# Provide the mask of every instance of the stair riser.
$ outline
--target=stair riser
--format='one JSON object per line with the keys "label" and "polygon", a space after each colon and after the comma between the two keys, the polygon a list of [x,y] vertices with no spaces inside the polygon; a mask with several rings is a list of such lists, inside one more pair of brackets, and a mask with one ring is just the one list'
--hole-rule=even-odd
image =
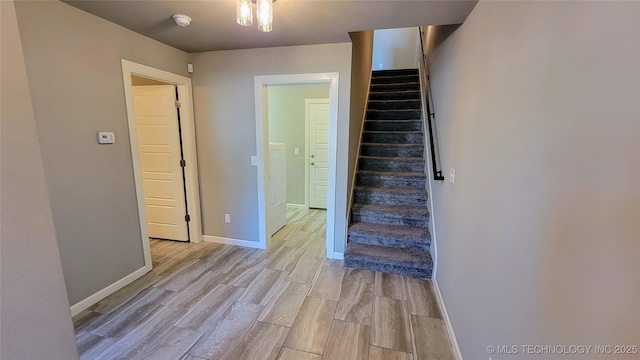
{"label": "stair riser", "polygon": [[416,146],[404,146],[382,145],[361,145],[361,156],[399,157],[422,157],[424,152],[424,147],[420,144]]}
{"label": "stair riser", "polygon": [[420,100],[420,95],[419,91],[411,91],[405,92],[401,91],[395,92],[375,92],[372,90],[369,95],[369,99],[372,100]]}
{"label": "stair riser", "polygon": [[382,171],[389,171],[412,172],[424,172],[424,160],[406,161],[401,161],[381,159],[360,158],[359,161],[359,169],[363,170]]}
{"label": "stair riser", "polygon": [[420,102],[418,98],[414,100],[390,101],[370,101],[368,104],[368,109],[386,110],[405,109],[420,109]]}
{"label": "stair riser", "polygon": [[365,131],[422,131],[422,121],[365,121]]}
{"label": "stair riser", "polygon": [[391,83],[385,84],[371,84],[370,90],[371,92],[394,91],[420,90],[419,81],[414,83],[399,83],[395,84]]}
{"label": "stair riser", "polygon": [[417,188],[424,189],[426,185],[426,179],[418,179],[398,177],[397,178],[383,177],[378,176],[374,175],[357,175],[356,181],[356,185],[378,187],[387,186],[385,187],[406,188]]}
{"label": "stair riser", "polygon": [[361,235],[355,235],[349,234],[348,239],[349,243],[356,243],[368,245],[383,246],[417,250],[425,251],[429,251],[430,247],[430,242],[423,242],[413,241],[405,239],[401,239],[378,237],[367,236]]}
{"label": "stair riser", "polygon": [[354,194],[354,203],[361,204],[377,204],[398,205],[421,206],[426,206],[427,202],[426,198],[419,198],[407,196],[383,194],[367,192],[356,191]]}
{"label": "stair riser", "polygon": [[377,76],[371,78],[371,84],[385,84],[406,83],[410,83],[419,82],[419,76],[411,74],[413,75],[407,75],[385,76]]}
{"label": "stair riser", "polygon": [[355,222],[362,222],[392,225],[403,225],[415,227],[420,227],[424,228],[428,227],[428,216],[403,217],[390,214],[386,214],[381,212],[365,211],[354,210],[352,213],[351,220]]}
{"label": "stair riser", "polygon": [[382,70],[373,70],[372,73],[372,78],[380,77],[397,76],[402,76],[411,75],[418,76],[419,73],[417,68],[409,68],[408,69],[404,69]]}
{"label": "stair riser", "polygon": [[376,262],[353,259],[345,255],[344,264],[347,267],[377,271],[421,278],[430,278],[432,275],[432,268],[423,269],[419,268],[398,266],[393,266],[386,264],[381,264]]}
{"label": "stair riser", "polygon": [[374,133],[365,131],[363,134],[362,141],[365,143],[375,143],[398,144],[423,144],[423,136],[422,132],[406,133],[392,133],[388,132]]}
{"label": "stair riser", "polygon": [[367,110],[367,120],[421,120],[421,110]]}

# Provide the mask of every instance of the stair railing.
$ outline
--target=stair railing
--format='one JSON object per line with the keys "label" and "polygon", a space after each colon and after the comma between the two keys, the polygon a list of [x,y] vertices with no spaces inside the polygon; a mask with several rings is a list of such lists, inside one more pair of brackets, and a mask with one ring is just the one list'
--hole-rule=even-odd
{"label": "stair railing", "polygon": [[445,180],[442,172],[436,126],[435,114],[429,76],[427,54],[425,47],[425,40],[424,27],[419,27],[420,40],[422,55],[421,53],[422,58],[420,64],[420,80],[422,92],[423,104],[423,109],[426,113],[425,121],[428,130],[431,160],[434,180]]}

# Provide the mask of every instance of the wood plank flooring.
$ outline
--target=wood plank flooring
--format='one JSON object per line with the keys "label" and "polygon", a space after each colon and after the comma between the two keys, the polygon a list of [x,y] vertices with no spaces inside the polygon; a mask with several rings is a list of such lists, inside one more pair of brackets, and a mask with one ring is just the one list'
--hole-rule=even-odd
{"label": "wood plank flooring", "polygon": [[408,360],[453,359],[446,331],[429,281],[344,267],[342,261],[325,259],[325,211],[287,209],[288,223],[272,239],[270,248],[266,251],[211,243],[197,244],[152,240],[151,245],[154,270],[73,318],[81,359],[135,359],[200,360],[204,359],[307,360],[388,360],[397,359]]}

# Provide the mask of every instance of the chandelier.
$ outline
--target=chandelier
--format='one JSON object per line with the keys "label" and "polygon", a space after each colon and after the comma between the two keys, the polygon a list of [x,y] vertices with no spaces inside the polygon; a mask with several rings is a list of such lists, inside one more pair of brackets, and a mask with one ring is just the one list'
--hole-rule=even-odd
{"label": "chandelier", "polygon": [[253,23],[253,19],[252,4],[256,4],[256,16],[258,23],[258,29],[264,32],[268,32],[272,31],[273,15],[273,3],[277,0],[236,0],[237,23],[243,26],[251,26]]}

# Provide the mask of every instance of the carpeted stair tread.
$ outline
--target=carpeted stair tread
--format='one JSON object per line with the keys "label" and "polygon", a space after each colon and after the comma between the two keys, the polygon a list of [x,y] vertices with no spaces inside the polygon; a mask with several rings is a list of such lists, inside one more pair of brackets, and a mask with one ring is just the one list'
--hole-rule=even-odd
{"label": "carpeted stair tread", "polygon": [[426,182],[426,175],[422,172],[383,171],[371,170],[358,170],[356,181],[356,185],[384,187],[404,187],[425,188]]}
{"label": "carpeted stair tread", "polygon": [[354,204],[381,204],[398,205],[427,206],[427,194],[424,189],[408,187],[397,188],[391,187],[359,186],[356,186],[354,193]]}
{"label": "carpeted stair tread", "polygon": [[368,223],[374,225],[387,225],[408,227],[410,229],[414,228],[419,229],[421,228],[426,229],[429,219],[429,213],[426,207],[422,206],[400,205],[378,204],[354,204],[352,207],[352,221],[357,222]]}
{"label": "carpeted stair tread", "polygon": [[433,266],[431,257],[429,251],[420,250],[397,248],[360,244],[354,243],[346,249],[344,265],[348,267],[363,268],[392,273],[416,277],[424,277],[426,278],[431,276]]}
{"label": "carpeted stair tread", "polygon": [[418,120],[367,120],[364,124],[365,131],[420,131],[422,128],[422,121]]}
{"label": "carpeted stair tread", "polygon": [[399,89],[401,90],[383,91],[374,91],[377,89],[371,89],[369,96],[369,100],[420,100],[420,94],[418,90],[405,90]]}
{"label": "carpeted stair tread", "polygon": [[411,171],[411,172],[424,171],[424,157],[403,157],[381,156],[360,156],[358,163],[358,169],[362,170],[395,171],[400,171],[404,172]]}
{"label": "carpeted stair tread", "polygon": [[426,176],[424,172],[392,172],[386,171],[364,170],[359,170],[358,173],[362,175],[374,175],[382,177],[391,177],[396,178],[400,177],[411,178],[422,179],[426,179]]}
{"label": "carpeted stair tread", "polygon": [[431,241],[431,235],[429,232],[428,228],[407,226],[403,225],[395,225],[381,224],[362,222],[353,222],[348,229],[349,236],[366,236],[392,238],[405,241],[411,241],[423,243],[428,246]]}

